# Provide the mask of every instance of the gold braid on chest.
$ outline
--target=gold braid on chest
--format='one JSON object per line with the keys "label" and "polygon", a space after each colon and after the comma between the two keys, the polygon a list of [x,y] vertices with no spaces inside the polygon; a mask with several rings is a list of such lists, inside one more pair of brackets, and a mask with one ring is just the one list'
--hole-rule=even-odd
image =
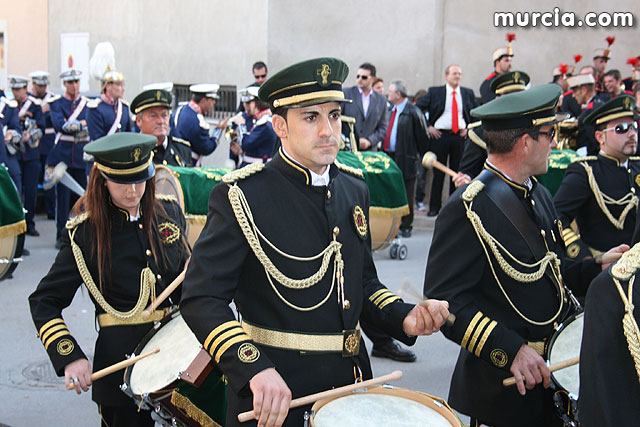
{"label": "gold braid on chest", "polygon": [[[560,313],[563,306],[562,302],[564,298],[564,288],[561,281],[560,266],[560,261],[557,254],[548,249],[543,258],[532,264],[520,261],[512,254],[494,237],[486,230],[479,215],[472,208],[474,199],[484,188],[484,182],[474,180],[467,188],[462,195],[467,217],[471,223],[485,254],[494,278],[498,286],[511,307],[522,319],[531,324],[538,326],[543,326],[552,323]],[[558,310],[550,319],[541,322],[530,319],[519,310],[508,295],[497,274],[493,259],[490,254],[492,254],[501,270],[508,276],[518,282],[526,284],[536,282],[542,278],[549,267],[558,288],[560,301]],[[523,269],[531,271],[524,273]]]}
{"label": "gold braid on chest", "polygon": [[[589,185],[595,198],[596,202],[606,217],[617,229],[622,230],[624,227],[624,223],[627,216],[631,210],[638,207],[638,197],[634,194],[630,192],[621,198],[616,200],[605,194],[601,191],[598,185],[591,166],[586,162],[578,162],[586,171]],[[615,218],[609,209],[607,205],[625,206],[619,218]]]}
{"label": "gold braid on chest", "polygon": [[140,275],[140,290],[137,302],[133,308],[126,312],[119,311],[112,307],[106,300],[95,283],[87,266],[81,248],[75,243],[74,239],[77,228],[69,229],[69,233],[72,251],[77,265],[78,270],[84,282],[92,296],[104,311],[118,320],[125,322],[133,319],[140,315],[144,309],[150,296],[152,303],[155,299],[155,288],[156,280],[152,270],[148,267],[143,268]]}
{"label": "gold braid on chest", "polygon": [[[236,184],[229,186],[228,197],[236,219],[252,251],[264,269],[268,280],[277,296],[288,306],[299,311],[312,311],[323,305],[329,298],[337,281],[338,287],[338,303],[344,306],[344,293],[343,289],[344,283],[343,271],[344,267],[341,251],[342,244],[337,241],[337,232],[334,232],[333,239],[326,248],[316,255],[309,257],[300,257],[288,254],[279,249],[272,243],[265,236],[257,227],[251,209],[242,189]],[[298,290],[307,289],[315,285],[323,279],[328,269],[333,256],[333,272],[331,286],[326,296],[319,302],[313,306],[305,307],[298,306],[285,299],[283,295],[279,292],[272,280],[272,278],[285,287]],[[314,274],[302,279],[294,279],[287,276],[278,269],[265,252],[261,242],[263,242],[281,256],[287,259],[300,262],[310,262],[322,259],[320,267]]]}

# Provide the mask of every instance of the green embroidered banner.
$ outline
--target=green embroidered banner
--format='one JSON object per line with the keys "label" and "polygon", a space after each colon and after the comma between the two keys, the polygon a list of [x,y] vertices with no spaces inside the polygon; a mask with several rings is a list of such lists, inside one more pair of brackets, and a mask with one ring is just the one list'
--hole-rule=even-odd
{"label": "green embroidered banner", "polygon": [[357,169],[363,172],[365,181],[369,188],[372,209],[381,212],[389,209],[390,213],[404,215],[409,212],[405,188],[402,173],[393,160],[387,154],[380,152],[359,152],[339,151],[337,158],[338,162],[349,167]]}
{"label": "green embroidered banner", "polygon": [[548,189],[553,196],[557,192],[564,176],[567,167],[573,160],[579,156],[575,151],[568,149],[563,150],[552,150],[550,157],[548,172],[544,175],[537,176],[538,181]]}
{"label": "green embroidered banner", "polygon": [[211,191],[215,186],[222,182],[222,177],[232,169],[222,168],[184,167],[168,166],[179,180],[184,195],[185,211],[186,215],[207,215],[208,211],[208,202]]}
{"label": "green embroidered banner", "polygon": [[19,194],[7,170],[4,166],[0,165],[0,237],[14,236],[26,232],[26,225],[24,213]]}

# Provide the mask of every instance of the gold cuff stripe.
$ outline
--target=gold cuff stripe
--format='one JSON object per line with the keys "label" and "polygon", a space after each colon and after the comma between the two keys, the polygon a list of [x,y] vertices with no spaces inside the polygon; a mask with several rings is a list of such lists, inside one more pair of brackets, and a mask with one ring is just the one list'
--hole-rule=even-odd
{"label": "gold cuff stripe", "polygon": [[382,301],[391,296],[393,296],[393,293],[387,290],[385,292],[381,294],[371,302],[376,305],[379,305]]}
{"label": "gold cuff stripe", "polygon": [[388,291],[388,289],[382,288],[384,289],[380,289],[369,296],[369,300],[373,302],[379,295],[386,291]]}
{"label": "gold cuff stripe", "polygon": [[574,235],[576,234],[574,230],[569,227],[568,228],[564,228],[562,231],[563,237],[565,237],[565,238],[569,236]]}
{"label": "gold cuff stripe", "polygon": [[228,321],[220,325],[214,329],[212,331],[208,336],[205,341],[203,346],[206,349],[214,338],[219,334],[224,331],[233,327],[241,327],[240,322],[234,320],[232,321]]}
{"label": "gold cuff stripe", "polygon": [[95,162],[96,167],[103,172],[108,174],[117,175],[126,175],[138,173],[143,171],[147,169],[152,162],[153,157],[154,153],[151,151],[148,161],[143,164],[133,168],[123,169],[115,169],[101,164],[97,162]]}
{"label": "gold cuff stripe", "polygon": [[43,332],[48,328],[56,324],[60,323],[64,324],[64,320],[61,318],[54,318],[46,323],[41,327],[39,331],[39,335],[42,336]]}
{"label": "gold cuff stripe", "polygon": [[244,332],[244,331],[240,326],[236,326],[219,335],[211,344],[211,345],[204,348],[208,350],[213,350],[220,346],[223,342],[232,337]]}
{"label": "gold cuff stripe", "polygon": [[466,345],[478,321],[483,317],[483,313],[479,311],[472,319],[469,324],[466,331],[465,332],[463,339],[461,343],[461,346],[466,348]]}
{"label": "gold cuff stripe", "polygon": [[243,333],[243,334],[237,336],[231,339],[224,344],[217,350],[213,356],[216,363],[219,363],[221,357],[228,348],[237,343],[244,341],[251,341],[251,338],[247,334]]}
{"label": "gold cuff stripe", "polygon": [[50,337],[44,344],[46,350],[48,349],[49,345],[57,339],[63,336],[70,335],[70,333],[69,331],[65,329],[65,330],[59,332]]}
{"label": "gold cuff stripe", "polygon": [[568,246],[574,242],[578,240],[579,240],[579,236],[575,235],[574,236],[567,238],[564,239],[566,247],[567,246]]}
{"label": "gold cuff stripe", "polygon": [[474,354],[478,357],[480,357],[481,352],[486,342],[493,330],[497,325],[497,321],[492,321],[489,325],[485,330],[482,337],[477,346]]}
{"label": "gold cuff stripe", "polygon": [[467,348],[468,352],[473,352],[475,345],[486,325],[490,322],[489,318],[485,316],[480,322],[474,332],[470,342]]}
{"label": "gold cuff stripe", "polygon": [[289,105],[296,104],[308,101],[316,100],[320,101],[325,99],[329,100],[333,99],[337,99],[341,100],[345,99],[343,91],[333,90],[326,91],[318,91],[305,94],[295,95],[292,96],[274,100],[273,105],[275,108]]}
{"label": "gold cuff stripe", "polygon": [[41,340],[43,344],[47,341],[48,337],[57,332],[61,330],[67,330],[68,332],[68,329],[64,323],[57,325],[50,328],[43,334],[41,336]]}
{"label": "gold cuff stripe", "polygon": [[392,303],[401,299],[401,298],[395,295],[388,299],[387,299],[378,306],[380,310],[381,309]]}

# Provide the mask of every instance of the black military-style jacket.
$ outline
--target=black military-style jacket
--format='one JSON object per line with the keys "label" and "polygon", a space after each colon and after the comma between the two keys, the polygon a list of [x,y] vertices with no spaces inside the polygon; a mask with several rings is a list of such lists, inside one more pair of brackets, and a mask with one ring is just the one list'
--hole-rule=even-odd
{"label": "black military-style jacket", "polygon": [[[424,293],[430,297],[449,301],[451,313],[457,315],[453,326],[442,326],[442,332],[450,339],[462,346],[452,379],[448,402],[458,411],[476,417],[489,425],[532,426],[548,425],[548,417],[552,415],[551,398],[541,384],[521,397],[515,387],[503,388],[502,380],[511,376],[509,369],[522,344],[542,341],[552,334],[555,321],[560,321],[567,312],[568,301],[560,298],[558,284],[549,266],[540,279],[525,284],[506,274],[483,239],[491,263],[467,215],[463,197],[469,184],[456,189],[437,219],[426,270]],[[479,180],[485,182],[485,186],[472,200],[471,210],[479,216],[486,231],[521,262],[532,264],[541,259],[548,250],[563,258],[565,248],[549,191],[532,178],[532,190],[514,183],[488,164],[472,184]],[[592,260],[581,264],[574,263],[562,269],[562,278],[579,294],[583,294],[589,282],[601,269]],[[517,265],[504,253],[500,254],[521,272],[535,271]],[[547,324],[535,325],[524,319],[513,307],[532,321]],[[493,274],[492,265],[504,291],[500,287]]]}
{"label": "black military-style jacket", "polygon": [[469,127],[467,140],[465,142],[463,154],[460,163],[459,172],[466,174],[473,179],[475,177],[483,170],[484,164],[487,158],[487,152],[486,143],[483,139],[483,130],[482,126],[470,126]]}
{"label": "black military-style jacket", "polygon": [[[598,156],[591,156],[577,159],[568,166],[562,182],[554,198],[554,204],[564,228],[563,232],[568,255],[573,258],[580,259],[594,255],[590,248],[601,253],[623,243],[631,244],[636,222],[637,207],[633,207],[627,214],[622,229],[617,228],[606,215],[599,205],[595,194],[589,183],[588,173],[584,166],[588,166],[593,172],[597,185],[604,198],[608,197],[618,200],[626,196],[630,199],[634,195],[640,196],[640,158],[631,157],[625,167],[620,166],[619,161],[601,152]],[[613,217],[618,220],[627,205],[604,204]],[[579,236],[569,227],[574,218],[578,226]]]}
{"label": "black military-style jacket", "polygon": [[[612,269],[616,267],[615,263],[610,269],[601,273],[593,282],[587,294],[580,354],[580,385],[578,405],[580,425],[584,427],[614,427],[635,424],[640,417],[640,379],[624,333],[622,321],[625,311],[625,306],[621,296],[613,280]],[[640,282],[637,277],[637,265],[629,267],[629,273],[636,277],[633,284],[633,303],[636,308],[633,312],[636,323],[640,322],[638,311],[640,304]],[[619,280],[623,292],[628,299],[629,280]],[[640,253],[640,245],[636,244],[631,250],[636,258]],[[618,263],[624,262],[622,258]]]}
{"label": "black military-style jacket", "polygon": [[[235,175],[245,174],[246,178],[215,187],[211,194],[206,225],[195,246],[183,287],[181,310],[184,319],[229,380],[227,423],[237,424],[237,413],[252,408],[252,399],[248,385],[250,379],[265,368],[275,367],[291,389],[294,398],[351,383],[354,379],[354,366],[359,365],[365,378],[371,376],[368,356],[362,340],[359,353],[354,357],[343,357],[341,353],[302,352],[257,344],[243,329],[229,306],[233,300],[243,320],[273,330],[301,333],[336,333],[355,328],[362,317],[409,345],[416,339],[404,335],[401,322],[413,306],[403,303],[379,282],[372,258],[368,226],[369,194],[364,181],[331,165],[329,186],[312,186],[310,171],[289,158],[280,150],[266,166],[259,164],[235,171]],[[326,274],[318,283],[305,289],[290,289],[273,280],[273,285],[269,283],[264,268],[250,247],[230,205],[229,190],[236,183],[243,191],[258,229],[279,250],[298,257],[310,257],[319,253],[329,245],[337,227],[344,267],[344,293],[348,308],[343,309],[338,304],[337,288],[332,288],[333,256]],[[277,253],[261,239],[261,244],[273,264],[288,277],[300,279],[310,276],[319,269],[320,261],[304,262],[289,259]],[[288,425],[302,425],[302,412],[293,410],[287,418]],[[309,311],[300,311],[290,307],[283,299],[301,307],[321,306]]]}
{"label": "black military-style jacket", "polygon": [[153,161],[156,164],[185,167],[192,166],[191,146],[189,142],[183,139],[174,137],[170,135],[166,139],[167,145],[166,149],[163,145],[156,145],[153,150],[154,154]]}
{"label": "black military-style jacket", "polygon": [[[166,252],[169,264],[166,268],[161,261],[156,263],[143,227],[142,216],[137,221],[129,221],[128,213],[112,205],[108,207],[113,220],[111,239],[111,264],[110,281],[104,284],[102,294],[108,304],[118,311],[129,311],[135,306],[140,293],[142,269],[149,266],[156,278],[156,295],[160,293],[182,270],[188,254],[181,247],[180,237],[184,235],[185,221],[178,204],[170,202],[161,202],[170,218],[158,218],[158,230],[154,230]],[[70,305],[78,287],[83,283],[70,243],[70,233],[75,230],[74,240],[81,250],[88,269],[94,282],[99,286],[97,255],[91,251],[95,241],[90,223],[84,214],[68,222],[66,231],[63,235],[63,245],[47,275],[43,278],[29,298],[32,317],[39,336],[59,376],[63,376],[65,366],[73,361],[87,357],[67,327],[62,316],[62,310]],[[111,326],[100,328],[96,342],[92,368],[94,372],[124,360],[127,354],[131,354],[144,336],[152,328],[153,322],[137,325]],[[123,381],[123,370],[96,381],[92,386],[93,401],[108,406],[130,405],[132,400],[118,389]],[[177,304],[180,296],[179,290],[163,303],[161,307]],[[91,297],[96,309],[96,315],[104,313],[103,308]]]}

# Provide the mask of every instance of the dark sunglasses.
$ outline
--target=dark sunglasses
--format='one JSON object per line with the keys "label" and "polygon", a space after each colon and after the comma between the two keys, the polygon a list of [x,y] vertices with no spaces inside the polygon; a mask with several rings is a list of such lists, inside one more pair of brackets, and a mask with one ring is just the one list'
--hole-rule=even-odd
{"label": "dark sunglasses", "polygon": [[254,75],[254,78],[257,79],[266,78],[267,76],[267,74],[262,74],[260,75]]}
{"label": "dark sunglasses", "polygon": [[72,84],[77,83],[80,81],[78,80],[69,80],[65,82]]}
{"label": "dark sunglasses", "polygon": [[602,130],[603,132],[610,131],[614,130],[616,134],[620,134],[623,135],[629,132],[630,128],[637,132],[638,128],[638,122],[634,121],[629,123],[628,122],[622,123],[620,123],[611,128],[607,128]]}
{"label": "dark sunglasses", "polygon": [[367,80],[370,76],[362,75],[357,75],[356,78],[357,79]]}

